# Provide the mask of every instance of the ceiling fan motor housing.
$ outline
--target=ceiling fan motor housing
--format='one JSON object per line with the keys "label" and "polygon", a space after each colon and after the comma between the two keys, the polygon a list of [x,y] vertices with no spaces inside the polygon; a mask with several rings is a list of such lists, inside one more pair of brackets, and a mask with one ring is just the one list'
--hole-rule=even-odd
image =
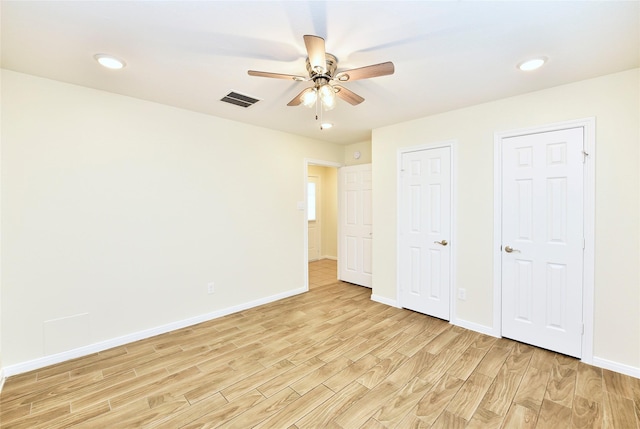
{"label": "ceiling fan motor housing", "polygon": [[335,73],[337,67],[338,59],[333,55],[325,52],[326,64],[326,69],[324,73],[319,73],[315,70],[311,66],[309,58],[307,58],[306,63],[306,67],[309,74],[311,80],[315,82],[319,79],[324,79],[327,81],[331,80]]}

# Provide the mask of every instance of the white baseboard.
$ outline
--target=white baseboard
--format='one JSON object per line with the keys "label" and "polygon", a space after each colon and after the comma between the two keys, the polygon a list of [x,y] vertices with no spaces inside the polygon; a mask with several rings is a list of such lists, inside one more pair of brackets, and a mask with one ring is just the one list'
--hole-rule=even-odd
{"label": "white baseboard", "polygon": [[370,299],[376,302],[391,306],[393,307],[400,308],[399,303],[395,300],[389,299],[378,295],[372,294]]}
{"label": "white baseboard", "polygon": [[[593,357],[592,365],[626,375],[640,379],[640,368],[635,367],[615,362],[601,358]],[[450,322],[451,324],[480,333],[501,339],[500,333],[496,329],[486,326],[460,319],[453,318]],[[392,300],[372,293],[371,300],[387,305],[398,308],[400,308],[396,300]]]}
{"label": "white baseboard", "polygon": [[305,287],[274,295],[202,315],[133,333],[63,352],[4,367],[4,377],[2,377],[2,372],[0,372],[1,382],[7,377],[34,370],[80,357],[88,355],[126,344],[204,322],[279,300],[303,293],[308,291]]}
{"label": "white baseboard", "polygon": [[319,259],[327,259],[337,261],[337,257],[333,256],[323,256]]}
{"label": "white baseboard", "polygon": [[454,325],[473,331],[480,333],[497,338],[501,337],[499,333],[496,332],[493,328],[464,320],[460,319],[453,319],[449,322]]}
{"label": "white baseboard", "polygon": [[5,378],[4,369],[2,368],[0,368],[0,395],[5,382]]}
{"label": "white baseboard", "polygon": [[592,364],[595,366],[612,371],[630,376],[640,379],[640,368],[634,367],[627,365],[596,357],[594,357]]}

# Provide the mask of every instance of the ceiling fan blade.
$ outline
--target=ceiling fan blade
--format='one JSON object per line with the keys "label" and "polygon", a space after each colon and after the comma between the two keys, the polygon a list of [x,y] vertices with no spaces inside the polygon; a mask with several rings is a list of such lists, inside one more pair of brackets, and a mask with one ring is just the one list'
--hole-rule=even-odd
{"label": "ceiling fan blade", "polygon": [[381,64],[372,65],[354,69],[339,72],[334,79],[343,82],[370,78],[394,74],[395,69],[392,62],[379,63]]}
{"label": "ceiling fan blade", "polygon": [[310,65],[312,70],[320,74],[324,74],[326,71],[325,43],[324,39],[318,36],[310,35],[304,35],[304,40],[308,55]]}
{"label": "ceiling fan blade", "polygon": [[249,70],[248,73],[250,76],[254,76],[272,78],[285,79],[297,81],[304,81],[308,80],[308,78],[301,76],[275,73],[258,71],[253,70]]}
{"label": "ceiling fan blade", "polygon": [[335,85],[333,86],[336,91],[336,96],[349,103],[354,106],[362,103],[365,99],[362,97],[340,85]]}
{"label": "ceiling fan blade", "polygon": [[308,87],[310,88],[307,88],[302,91],[287,104],[287,106],[297,106],[301,104],[302,104],[304,96],[308,93],[314,90],[314,88],[312,87]]}
{"label": "ceiling fan blade", "polygon": [[337,96],[353,106],[355,106],[363,102],[365,100],[354,92],[349,90],[343,86],[339,85],[332,85],[336,92],[336,96]]}

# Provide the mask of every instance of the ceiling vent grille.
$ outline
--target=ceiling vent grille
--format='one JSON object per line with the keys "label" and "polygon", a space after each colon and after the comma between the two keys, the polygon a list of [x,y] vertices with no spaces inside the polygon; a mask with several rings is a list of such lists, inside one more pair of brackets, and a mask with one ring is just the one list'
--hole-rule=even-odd
{"label": "ceiling vent grille", "polygon": [[259,100],[252,97],[235,92],[232,91],[221,99],[221,101],[225,102],[246,108],[251,106],[261,100]]}

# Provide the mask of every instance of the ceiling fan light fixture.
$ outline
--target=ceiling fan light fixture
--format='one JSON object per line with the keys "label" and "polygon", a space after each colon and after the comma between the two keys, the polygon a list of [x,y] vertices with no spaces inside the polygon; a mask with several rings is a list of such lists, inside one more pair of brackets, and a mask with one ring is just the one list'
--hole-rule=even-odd
{"label": "ceiling fan light fixture", "polygon": [[545,64],[548,59],[547,57],[537,57],[539,58],[535,58],[522,62],[517,66],[519,70],[524,71],[532,71],[537,69],[541,67]]}
{"label": "ceiling fan light fixture", "polygon": [[314,88],[305,93],[302,98],[302,104],[305,106],[310,108],[313,107],[316,102],[317,98],[317,90]]}
{"label": "ceiling fan light fixture", "polygon": [[336,104],[335,99],[333,100],[324,100],[322,101],[322,105],[325,111],[329,111],[334,109]]}
{"label": "ceiling fan light fixture", "polygon": [[327,110],[331,110],[335,107],[336,101],[336,97],[334,88],[328,84],[323,84],[318,90],[319,96],[326,111]]}
{"label": "ceiling fan light fixture", "polygon": [[103,54],[97,54],[93,56],[97,62],[104,67],[115,70],[124,68],[126,64],[124,61],[118,58],[111,55]]}

